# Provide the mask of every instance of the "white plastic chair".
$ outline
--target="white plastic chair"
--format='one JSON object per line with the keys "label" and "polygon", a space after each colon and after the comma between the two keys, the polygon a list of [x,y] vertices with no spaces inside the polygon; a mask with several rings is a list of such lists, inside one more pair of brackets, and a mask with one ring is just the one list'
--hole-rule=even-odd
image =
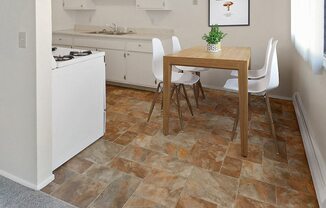
{"label": "white plastic chair", "polygon": [[[175,66],[176,69],[181,71],[184,72],[190,72],[196,74],[199,78],[201,72],[208,71],[208,69],[206,68],[193,67],[183,66]],[[199,81],[198,80],[197,84],[193,85],[193,87],[195,98],[197,108],[199,105],[198,100],[199,94],[199,90],[205,100],[205,95],[200,78]],[[172,38],[173,53],[178,53],[180,50],[181,52],[181,47],[180,42],[178,37],[174,36]]]}
{"label": "white plastic chair", "polygon": [[[273,38],[270,38],[268,42],[266,52],[264,65],[261,69],[255,70],[249,70],[248,73],[248,78],[251,79],[259,79],[264,77],[265,75],[266,77],[267,70],[266,70],[268,62],[267,64],[267,62],[270,55],[271,50],[273,42]],[[238,77],[238,72],[237,70],[233,70],[231,73],[231,76],[236,77]]]}
{"label": "white plastic chair", "polygon": [[[152,71],[155,77],[159,82],[157,89],[154,96],[147,121],[149,121],[153,111],[156,102],[158,97],[163,91],[163,58],[165,54],[164,51],[163,44],[159,38],[152,39],[153,54],[152,67]],[[178,112],[180,123],[181,129],[183,129],[183,124],[182,113],[180,107],[180,103],[179,99],[181,88],[183,89],[184,96],[186,100],[191,113],[193,115],[192,107],[191,106],[187,95],[186,90],[184,85],[191,85],[195,84],[199,81],[199,77],[190,73],[182,73],[176,72],[172,70],[171,75],[171,80],[172,88],[171,99],[175,91],[176,93],[176,97]]]}
{"label": "white plastic chair", "polygon": [[[268,93],[279,86],[279,70],[278,65],[277,50],[276,50],[278,42],[276,39],[272,44],[270,55],[267,60],[266,74],[263,78],[251,80],[248,80],[248,90],[249,94],[259,95],[260,96],[264,96],[267,108],[270,121],[272,134],[274,139],[276,150],[278,155],[279,151],[277,143],[277,138],[270,104],[269,97]],[[238,78],[228,79],[224,87],[225,89],[238,92],[239,91],[238,82]],[[233,134],[232,141],[235,137],[237,127],[239,119],[239,108],[237,111],[237,117],[234,124],[233,130]]]}

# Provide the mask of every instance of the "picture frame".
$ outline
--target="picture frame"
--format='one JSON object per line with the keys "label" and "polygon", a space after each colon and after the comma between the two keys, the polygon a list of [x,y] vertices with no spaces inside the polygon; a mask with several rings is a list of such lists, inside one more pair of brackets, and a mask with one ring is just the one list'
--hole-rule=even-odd
{"label": "picture frame", "polygon": [[224,26],[250,26],[250,0],[209,0],[209,26],[216,25],[216,24],[223,27]]}

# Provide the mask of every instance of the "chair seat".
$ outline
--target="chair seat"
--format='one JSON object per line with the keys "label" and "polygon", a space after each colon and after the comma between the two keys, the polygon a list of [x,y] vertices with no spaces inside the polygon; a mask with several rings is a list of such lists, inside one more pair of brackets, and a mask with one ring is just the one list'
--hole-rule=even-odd
{"label": "chair seat", "polygon": [[[249,70],[248,73],[248,79],[258,79],[263,78],[266,74],[266,70],[263,68],[256,70]],[[231,75],[231,76],[236,77],[238,77],[238,71],[236,70],[232,70]]]}
{"label": "chair seat", "polygon": [[182,66],[175,66],[175,68],[182,71],[191,72],[202,72],[210,70],[207,68],[196,67]]}
{"label": "chair seat", "polygon": [[[180,73],[172,71],[171,83],[176,84],[192,85],[198,82],[200,78],[198,78],[200,77],[191,73]],[[162,77],[159,81],[163,81]]]}
{"label": "chair seat", "polygon": [[[248,92],[252,94],[258,94],[256,95],[264,94],[266,90],[266,84],[267,82],[265,78],[263,78],[259,80],[248,80]],[[234,78],[235,79],[231,79],[227,80],[224,86],[225,89],[232,91],[238,92],[239,90],[238,79]]]}

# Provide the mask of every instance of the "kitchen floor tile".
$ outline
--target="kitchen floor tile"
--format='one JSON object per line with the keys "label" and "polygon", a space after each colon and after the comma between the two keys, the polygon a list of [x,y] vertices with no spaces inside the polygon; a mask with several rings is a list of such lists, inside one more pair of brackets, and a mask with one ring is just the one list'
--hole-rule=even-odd
{"label": "kitchen floor tile", "polygon": [[104,190],[105,186],[105,184],[80,175],[71,179],[66,182],[60,187],[55,191],[51,194],[55,197],[72,204],[78,207],[85,208]]}
{"label": "kitchen floor tile", "polygon": [[231,141],[233,123],[235,118],[238,104],[238,98],[236,94],[210,89],[205,89],[206,99],[200,98],[199,108],[195,107],[194,96],[191,87],[187,87],[189,98],[193,106],[194,116],[190,115],[186,102],[182,98],[181,109],[184,114],[184,129],[181,131],[176,107],[172,105],[170,123],[170,136],[164,136],[162,130],[162,113],[159,99],[152,115],[150,122],[146,121],[153,96],[151,92],[112,86],[107,86],[107,128],[104,136],[65,164],[54,171],[55,180],[41,190],[78,207],[94,208],[98,207],[129,208],[218,208],[227,208],[231,207],[242,208],[276,208],[318,207],[316,196],[292,102],[283,100],[271,99],[271,104],[277,132],[280,154],[277,155],[270,129],[264,98],[252,96],[249,111],[249,155],[245,158],[240,155],[240,145],[239,126],[235,140]]}
{"label": "kitchen floor tile", "polygon": [[217,208],[217,205],[213,203],[206,201],[205,200],[190,196],[182,196],[178,202],[176,208]]}
{"label": "kitchen floor tile", "polygon": [[92,203],[91,207],[94,208],[104,208],[108,207],[113,208],[122,208],[134,192],[138,186],[141,180],[136,177],[125,174],[122,174],[117,178],[108,186],[106,188],[102,194]]}
{"label": "kitchen floor tile", "polygon": [[275,186],[273,185],[268,184],[264,182],[258,181],[254,179],[245,178],[241,178],[240,181],[239,191],[239,195],[254,199],[256,200],[274,204],[276,204],[276,193]]}
{"label": "kitchen floor tile", "polygon": [[110,166],[123,172],[125,172],[138,177],[141,178],[145,178],[148,174],[150,172],[151,168],[133,161],[117,157],[118,158],[114,158]]}
{"label": "kitchen floor tile", "polygon": [[123,146],[107,141],[103,139],[101,139],[96,142],[80,153],[78,156],[82,158],[97,164],[102,165],[109,163],[123,148]]}
{"label": "kitchen floor tile", "polygon": [[273,205],[261,202],[248,198],[242,196],[238,196],[236,202],[235,208],[277,208]]}
{"label": "kitchen floor tile", "polygon": [[234,204],[237,192],[238,184],[238,180],[232,177],[222,175],[218,173],[209,171],[202,169],[198,168],[194,168],[190,176],[187,181],[186,186],[184,190],[184,193],[198,198],[216,203],[220,207],[230,207]]}
{"label": "kitchen floor tile", "polygon": [[81,174],[85,172],[88,168],[92,166],[93,162],[86,160],[82,158],[76,157],[74,157],[63,165],[63,167],[65,167],[74,171]]}
{"label": "kitchen floor tile", "polygon": [[228,157],[227,156],[224,160],[221,171],[220,172],[221,174],[226,175],[237,178],[239,177],[241,172],[242,166],[242,162],[241,160]]}
{"label": "kitchen floor tile", "polygon": [[304,194],[306,193],[299,192],[285,188],[277,187],[277,205],[281,206],[279,207],[296,208],[319,208],[318,203],[316,199],[316,197],[310,195]]}

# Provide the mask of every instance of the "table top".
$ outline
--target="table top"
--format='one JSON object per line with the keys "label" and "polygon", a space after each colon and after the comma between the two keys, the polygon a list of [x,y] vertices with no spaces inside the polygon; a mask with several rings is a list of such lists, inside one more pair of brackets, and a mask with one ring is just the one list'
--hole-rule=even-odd
{"label": "table top", "polygon": [[216,53],[211,53],[207,51],[206,46],[191,47],[193,48],[184,49],[177,53],[164,56],[164,61],[165,59],[166,64],[174,65],[191,66],[201,67],[214,68],[233,69],[238,68],[239,64],[246,64],[250,62],[251,54],[251,49],[248,47],[222,47],[222,50]]}
{"label": "table top", "polygon": [[206,46],[196,46],[198,47],[187,48],[189,49],[184,49],[178,53],[167,55],[165,56],[169,57],[188,58],[213,59],[226,60],[243,61],[247,61],[250,59],[251,49],[248,47],[222,47],[222,50],[216,53],[211,53],[207,51]]}

